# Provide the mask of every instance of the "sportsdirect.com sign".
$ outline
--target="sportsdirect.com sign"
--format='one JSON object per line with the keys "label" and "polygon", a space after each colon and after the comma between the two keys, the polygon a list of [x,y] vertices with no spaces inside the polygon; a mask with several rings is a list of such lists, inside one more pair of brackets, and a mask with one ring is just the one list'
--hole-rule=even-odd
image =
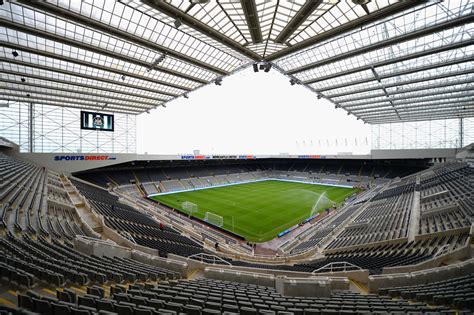
{"label": "sportsdirect.com sign", "polygon": [[54,156],[54,160],[57,161],[92,161],[111,160],[116,160],[116,157],[112,156],[104,155],[56,155],[58,156]]}

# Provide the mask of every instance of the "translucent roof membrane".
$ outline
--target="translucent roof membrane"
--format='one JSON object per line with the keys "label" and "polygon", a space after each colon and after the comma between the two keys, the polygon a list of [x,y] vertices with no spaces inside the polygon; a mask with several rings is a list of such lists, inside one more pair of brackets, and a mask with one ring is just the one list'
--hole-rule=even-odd
{"label": "translucent roof membrane", "polygon": [[[131,85],[122,85],[95,80],[88,75],[80,76],[69,73],[60,73],[54,70],[46,70],[41,68],[19,65],[7,62],[1,62],[0,65],[3,74],[8,72],[17,74],[22,77],[26,77],[30,78],[34,77],[42,80],[56,82],[60,82],[68,84],[71,86],[82,86],[102,91],[113,92],[123,94],[125,98],[130,98],[134,96],[142,98],[146,98],[150,101],[159,104],[160,95],[148,89],[140,89]],[[164,101],[172,98],[168,97],[163,100]]]}
{"label": "translucent roof membrane", "polygon": [[[39,31],[61,36],[69,39],[73,42],[76,42],[100,48],[132,61],[141,61],[142,63],[152,65],[154,61],[163,54],[159,51],[153,51],[112,36],[85,26],[80,25],[50,14],[45,14],[33,9],[12,3],[9,20],[21,25],[30,26]],[[206,75],[212,78],[212,74],[204,72],[202,76],[196,76],[199,78],[206,79]],[[165,62],[162,66],[166,67]]]}
{"label": "translucent roof membrane", "polygon": [[[437,5],[429,4],[424,9],[415,9],[391,18],[385,22],[381,23],[376,23],[358,30],[314,46],[290,56],[284,57],[278,60],[278,64],[285,70],[290,70],[348,52],[403,35],[454,19],[472,14],[472,7],[465,8],[466,1],[448,1]],[[447,9],[451,14],[446,14]],[[432,37],[437,37],[435,33]],[[405,45],[411,46],[409,43]]]}
{"label": "translucent roof membrane", "polygon": [[[428,49],[432,50],[454,44],[465,43],[471,40],[471,34],[473,30],[473,24],[468,24],[463,26],[457,27],[436,34],[432,34],[398,44],[398,45],[372,51],[362,55],[358,55],[305,71],[301,72],[296,75],[300,80],[304,81],[316,79],[341,72],[341,70],[347,70],[356,69],[360,67],[369,67],[374,64],[385,62],[389,62],[395,58],[412,56],[418,53],[424,52]],[[472,47],[469,49],[472,51]]]}
{"label": "translucent roof membrane", "polygon": [[58,0],[57,5],[105,24],[127,32],[127,33],[139,36],[144,39],[155,42],[160,45],[169,48],[198,60],[203,61],[212,65],[223,69],[227,71],[231,71],[233,66],[241,62],[237,58],[230,56],[226,53],[215,48],[206,42],[193,37],[188,34],[142,12],[127,4],[102,0],[72,1]]}
{"label": "translucent roof membrane", "polygon": [[353,85],[345,86],[345,87],[327,90],[323,93],[328,97],[331,97],[342,94],[354,94],[361,90],[373,88],[378,89],[395,87],[399,87],[411,82],[419,81],[420,82],[426,82],[434,78],[451,74],[455,75],[462,72],[471,70],[474,74],[474,62],[464,62],[464,63],[431,69],[426,70],[399,76],[382,79],[379,82],[375,79],[370,82],[358,84],[356,81]]}
{"label": "translucent roof membrane", "polygon": [[[284,1],[276,0],[248,2],[228,0],[206,2],[177,0],[164,1],[144,0],[50,0],[46,1],[7,2],[0,7],[0,87],[9,92],[2,98],[17,99],[30,93],[30,100],[76,107],[83,105],[100,109],[107,103],[107,110],[141,113],[257,62],[272,62],[274,67],[305,85],[322,97],[369,123],[434,119],[443,114],[450,118],[460,117],[459,110],[445,111],[449,106],[470,105],[474,81],[473,6],[471,0],[431,1],[411,1],[379,0],[357,5],[354,1],[322,0],[309,1],[303,0]],[[462,115],[474,115],[474,110],[465,110]]]}
{"label": "translucent roof membrane", "polygon": [[[87,95],[93,96],[97,98],[97,100],[104,99],[101,103],[107,103],[107,98],[112,103],[119,101],[125,102],[125,104],[132,104],[137,107],[148,108],[153,108],[161,102],[151,102],[148,100],[140,97],[130,96],[126,97],[122,94],[110,91],[96,89],[85,86],[73,85],[50,80],[43,80],[36,77],[30,77],[5,73],[0,80],[0,84],[21,84],[25,86],[26,90],[38,87],[48,89],[52,92],[56,90],[72,94]],[[22,82],[22,77],[25,82]]]}
{"label": "translucent roof membrane", "polygon": [[147,16],[157,23],[163,24],[164,29],[160,29],[161,32],[165,31],[169,32],[170,43],[169,47],[186,54],[189,55],[190,51],[186,46],[190,45],[192,49],[196,49],[196,52],[202,57],[204,61],[211,61],[211,64],[222,67],[226,71],[232,71],[240,65],[249,61],[247,58],[223,44],[211,38],[205,34],[199,32],[184,24],[180,25],[178,29],[173,25],[177,18],[170,17],[155,9],[144,4],[138,0],[126,1],[127,8],[142,12],[143,16]]}
{"label": "translucent roof membrane", "polygon": [[166,100],[170,100],[173,96],[173,94],[164,94],[162,91],[166,89],[161,89],[159,85],[152,82],[130,77],[123,77],[119,74],[101,70],[96,68],[88,67],[47,57],[39,56],[23,52],[21,57],[13,58],[10,52],[3,50],[3,54],[6,59],[11,59],[11,63],[23,62],[22,65],[26,66],[31,65],[31,67],[40,66],[44,69],[50,69],[56,71],[73,75],[77,74],[78,76],[87,77],[101,81],[114,82],[118,85],[124,84],[133,86],[137,88],[156,92],[154,93],[159,99]]}
{"label": "translucent roof membrane", "polygon": [[[275,41],[279,35],[295,17],[298,18],[307,0],[283,1],[272,0],[266,1],[259,1],[255,3],[263,41],[259,43],[252,43],[251,36],[242,6],[240,1],[227,0],[202,4],[178,0],[170,0],[169,4],[186,14],[205,23],[213,29],[221,33],[227,37],[259,54],[263,58],[288,47],[321,34],[327,31],[367,15],[366,11],[360,6],[348,1],[327,0],[321,1],[314,1],[315,6],[308,14],[302,17],[302,21],[293,27],[291,33],[284,42],[279,43]],[[397,2],[384,0],[371,2],[367,5],[369,12],[374,12]]]}
{"label": "translucent roof membrane", "polygon": [[64,107],[68,107],[86,109],[101,109],[107,111],[131,114],[136,114],[136,112],[128,108],[130,107],[108,106],[104,108],[100,107],[99,108],[96,104],[77,100],[72,101],[66,97],[56,97],[35,93],[31,93],[29,97],[24,95],[23,93],[0,88],[0,93],[8,97],[10,101],[27,102],[31,102],[33,98],[38,101],[38,103],[46,105],[52,105]]}
{"label": "translucent roof membrane", "polygon": [[473,88],[473,84],[464,84],[459,87],[455,86],[449,89],[441,88],[443,89],[434,89],[427,92],[422,91],[418,92],[406,93],[402,96],[398,96],[375,98],[371,102],[350,103],[344,103],[344,108],[352,111],[356,110],[371,109],[388,106],[393,106],[390,104],[414,104],[418,102],[429,100],[444,100],[459,96],[470,95],[474,95],[474,91],[468,91]]}
{"label": "translucent roof membrane", "polygon": [[[446,108],[472,102],[473,93],[468,91],[471,87],[474,80],[474,46],[472,42],[472,34],[474,30],[472,2],[466,0],[441,2],[430,2],[347,33],[327,40],[308,48],[283,57],[276,61],[278,65],[303,83],[341,107],[367,122],[376,123],[383,123],[384,117],[390,120],[430,119],[430,110],[435,118],[441,111],[451,118],[460,117],[457,110],[450,113]],[[474,115],[469,110],[462,115]]]}

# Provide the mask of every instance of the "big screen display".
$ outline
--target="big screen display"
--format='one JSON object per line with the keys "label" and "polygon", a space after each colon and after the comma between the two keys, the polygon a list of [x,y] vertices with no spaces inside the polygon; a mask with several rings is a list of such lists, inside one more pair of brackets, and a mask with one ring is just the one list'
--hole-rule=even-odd
{"label": "big screen display", "polygon": [[81,111],[81,129],[94,130],[110,131],[114,131],[114,115],[92,112]]}

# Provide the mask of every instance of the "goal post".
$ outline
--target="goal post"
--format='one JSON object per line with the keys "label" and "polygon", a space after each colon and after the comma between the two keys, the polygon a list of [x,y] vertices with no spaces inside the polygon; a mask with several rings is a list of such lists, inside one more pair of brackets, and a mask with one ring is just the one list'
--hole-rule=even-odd
{"label": "goal post", "polygon": [[207,212],[206,211],[204,220],[208,223],[219,227],[222,227],[224,223],[224,221],[223,217],[218,215],[211,212]]}
{"label": "goal post", "polygon": [[192,215],[196,212],[198,212],[198,205],[188,201],[183,201],[181,205],[184,212],[189,213],[187,214]]}

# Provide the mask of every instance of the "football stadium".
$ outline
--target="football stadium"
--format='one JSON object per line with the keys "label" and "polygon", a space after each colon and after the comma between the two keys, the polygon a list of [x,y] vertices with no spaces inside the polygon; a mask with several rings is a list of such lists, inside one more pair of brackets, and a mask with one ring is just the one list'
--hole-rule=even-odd
{"label": "football stadium", "polygon": [[429,1],[365,0],[187,0],[58,0],[54,1],[0,0],[0,314],[81,315],[230,314],[326,314],[474,314],[474,4],[471,0]]}

